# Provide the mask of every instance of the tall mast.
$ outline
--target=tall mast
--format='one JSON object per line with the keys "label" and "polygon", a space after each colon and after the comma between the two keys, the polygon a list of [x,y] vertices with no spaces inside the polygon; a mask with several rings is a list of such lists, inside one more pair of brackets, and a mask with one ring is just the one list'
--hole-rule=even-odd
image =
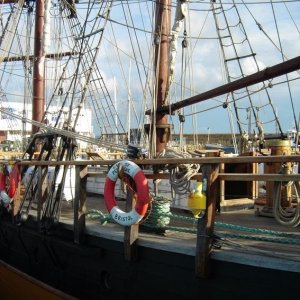
{"label": "tall mast", "polygon": [[[45,74],[45,70],[43,50],[43,38],[44,32],[43,34],[44,22],[44,0],[36,0],[36,14],[35,29],[34,50],[34,54],[35,60],[34,58],[33,85],[33,91],[32,114],[32,119],[35,121],[41,122],[44,114],[44,110],[45,98],[44,94],[45,86],[44,78]],[[32,128],[32,134],[36,133],[39,128],[33,125]]]}
{"label": "tall mast", "polygon": [[[167,104],[167,92],[169,84],[169,57],[171,21],[171,0],[158,0],[156,3],[156,16],[155,25],[156,23],[155,53],[154,68],[156,76],[156,108],[158,109]],[[165,149],[170,137],[170,126],[168,123],[168,117],[166,113],[159,113],[161,112],[152,115],[152,124],[155,124],[156,130],[156,156]]]}

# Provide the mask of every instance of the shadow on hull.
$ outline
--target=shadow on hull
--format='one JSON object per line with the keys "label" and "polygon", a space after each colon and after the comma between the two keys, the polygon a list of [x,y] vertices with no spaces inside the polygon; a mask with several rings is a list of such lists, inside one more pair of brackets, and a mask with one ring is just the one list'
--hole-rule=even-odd
{"label": "shadow on hull", "polygon": [[[212,259],[211,264],[211,276],[207,279],[195,277],[195,256],[153,249],[149,247],[137,246],[138,255],[136,261],[127,261],[124,257],[124,246],[122,242],[89,235],[85,235],[85,239],[81,245],[75,244],[72,240],[72,233],[65,229],[60,229],[50,235],[38,234],[34,228],[17,227],[2,219],[1,221],[0,248],[1,258],[14,267],[78,299],[142,299],[153,299],[158,296],[169,299],[231,299],[279,299],[286,296],[286,287],[289,286],[289,300],[298,298],[298,287],[295,283],[300,281],[300,273],[266,269]],[[27,299],[25,294],[23,299]]]}

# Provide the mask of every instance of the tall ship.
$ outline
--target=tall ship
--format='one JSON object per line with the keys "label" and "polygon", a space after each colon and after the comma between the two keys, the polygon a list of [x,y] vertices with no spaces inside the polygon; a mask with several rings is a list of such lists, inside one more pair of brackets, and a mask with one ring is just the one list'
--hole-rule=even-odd
{"label": "tall ship", "polygon": [[[65,299],[115,299],[121,297],[128,299],[162,297],[182,299],[210,298],[258,299],[286,297],[299,299],[300,259],[299,140],[300,108],[297,98],[299,94],[300,1],[173,1],[169,0],[145,1],[4,0],[1,4],[0,44],[0,293],[8,299],[30,298]],[[230,145],[208,142],[212,133],[231,133]],[[207,134],[207,142],[199,141],[199,134]],[[188,144],[184,134],[192,136]]]}

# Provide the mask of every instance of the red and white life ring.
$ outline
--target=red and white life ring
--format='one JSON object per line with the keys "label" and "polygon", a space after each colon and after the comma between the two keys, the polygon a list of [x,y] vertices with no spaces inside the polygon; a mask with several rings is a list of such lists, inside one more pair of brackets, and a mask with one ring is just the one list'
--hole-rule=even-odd
{"label": "red and white life ring", "polygon": [[[15,195],[19,182],[19,168],[17,164],[14,164],[14,165],[9,173],[8,173],[7,169],[3,164],[0,170],[0,198],[4,204],[4,206],[8,206]],[[7,191],[7,178],[9,175],[9,187]]]}
{"label": "red and white life ring", "polygon": [[[128,226],[139,223],[144,216],[147,210],[150,199],[149,191],[148,182],[143,172],[137,165],[130,161],[123,160],[119,162],[112,166],[108,173],[105,183],[104,192],[104,197],[106,206],[113,220],[119,224],[124,226]],[[137,197],[137,201],[135,207],[129,212],[125,212],[118,208],[115,197],[115,193],[114,191],[117,179],[118,179],[118,171],[121,163],[124,173],[130,176],[134,180],[136,187]]]}

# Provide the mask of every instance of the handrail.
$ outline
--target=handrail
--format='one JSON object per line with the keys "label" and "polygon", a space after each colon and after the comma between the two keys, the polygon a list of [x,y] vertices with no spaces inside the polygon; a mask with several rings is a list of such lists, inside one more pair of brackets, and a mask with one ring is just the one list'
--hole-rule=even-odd
{"label": "handrail", "polygon": [[[296,162],[300,162],[300,155],[278,155],[274,156],[252,156],[230,157],[214,157],[180,158],[160,158],[154,159],[132,160],[135,164],[140,165],[164,165],[187,164],[204,164],[237,163],[277,163]],[[122,159],[112,160],[101,160],[97,161],[85,160],[55,161],[47,161],[25,160],[17,160],[19,165],[23,166],[28,165],[46,166],[67,165],[78,165],[85,166],[92,165],[90,166],[99,165],[112,165],[116,163]],[[8,162],[8,160],[0,160],[0,164],[4,164]]]}

